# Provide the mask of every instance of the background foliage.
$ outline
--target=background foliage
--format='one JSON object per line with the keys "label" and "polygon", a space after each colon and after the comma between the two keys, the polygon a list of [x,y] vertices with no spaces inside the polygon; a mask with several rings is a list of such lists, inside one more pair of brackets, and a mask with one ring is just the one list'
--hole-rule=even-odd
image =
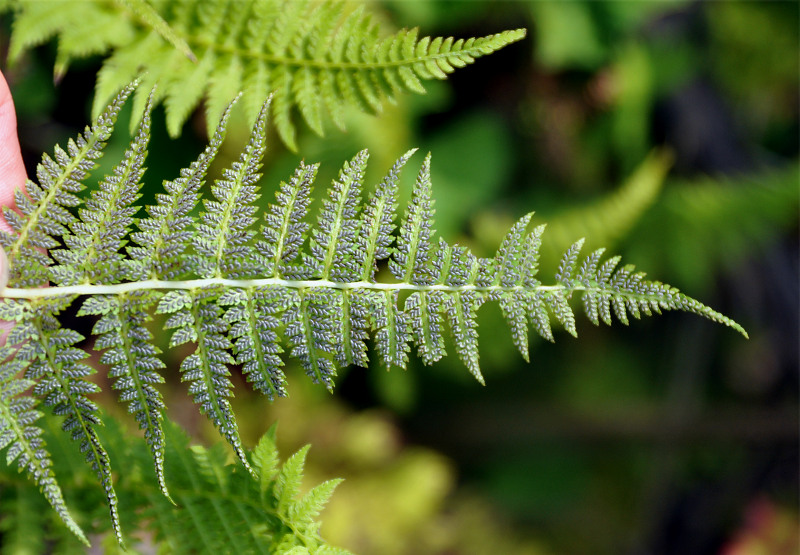
{"label": "background foliage", "polygon": [[[549,222],[544,247],[555,254],[584,234],[744,324],[751,341],[692,316],[672,315],[610,330],[579,323],[582,341],[573,343],[563,334],[556,346],[533,340],[530,366],[520,361],[498,312],[485,307],[480,322],[482,364],[488,387],[477,386],[455,358],[402,373],[351,368],[340,380],[335,398],[307,388],[301,371],[289,372],[291,398],[271,404],[240,387],[234,406],[245,443],[252,446],[276,418],[280,423],[283,454],[309,443],[308,483],[344,476],[323,518],[323,538],[359,553],[515,552],[552,553],[594,552],[745,553],[760,546],[775,554],[797,546],[798,390],[798,72],[800,9],[795,2],[409,2],[398,0],[370,4],[380,19],[397,26],[420,26],[427,35],[483,36],[507,28],[528,27],[529,38],[453,75],[447,83],[431,83],[427,96],[403,96],[378,118],[345,111],[348,134],[331,131],[322,139],[302,127],[297,136],[298,151],[307,162],[322,162],[321,184],[332,178],[340,162],[367,146],[371,152],[372,183],[409,147],[432,151],[438,229],[445,238],[470,245],[478,254],[490,255],[512,222],[529,210],[537,210],[536,223]],[[99,58],[76,62],[56,86],[51,78],[56,49],[46,44],[3,71],[13,88],[27,162],[34,164],[42,151],[72,135],[88,121]],[[176,141],[167,138],[163,112],[155,111],[149,175],[172,175],[201,149],[206,122],[196,114]],[[218,440],[197,415],[177,378],[169,377],[165,395],[170,414],[198,439]],[[264,183],[275,184],[288,176],[299,159],[271,138]],[[234,122],[217,165],[228,165],[247,138],[247,121]],[[118,158],[128,141],[124,136],[109,146],[108,161]],[[7,49],[8,21],[0,29],[0,48]],[[142,202],[150,202],[160,183],[152,183]]]}

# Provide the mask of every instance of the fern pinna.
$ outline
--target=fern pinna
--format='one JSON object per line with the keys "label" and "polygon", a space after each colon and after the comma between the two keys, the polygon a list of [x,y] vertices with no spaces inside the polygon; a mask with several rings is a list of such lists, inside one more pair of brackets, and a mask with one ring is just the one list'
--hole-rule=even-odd
{"label": "fern pinna", "polygon": [[[85,338],[60,324],[58,316],[74,302],[80,302],[79,315],[97,315],[93,333],[116,389],[143,430],[163,495],[170,496],[164,470],[163,400],[158,388],[164,367],[148,326],[153,312],[166,315],[171,347],[189,343],[193,350],[181,361],[180,372],[195,402],[232,446],[245,468],[257,475],[246,455],[231,408],[231,367],[239,364],[251,385],[269,397],[286,395],[283,352],[298,360],[311,379],[333,389],[337,366],[368,364],[367,339],[373,334],[376,354],[385,366],[405,368],[412,344],[427,365],[445,356],[445,330],[451,329],[457,354],[481,384],[476,311],[486,301],[499,301],[517,347],[527,361],[528,325],[552,341],[551,319],[576,336],[576,325],[569,299],[579,293],[590,321],[611,323],[612,313],[621,321],[667,310],[688,310],[745,333],[737,323],[669,286],[646,278],[630,266],[618,267],[619,257],[602,260],[602,248],[580,260],[581,240],[565,252],[553,285],[541,284],[536,270],[544,225],[530,228],[530,213],[511,228],[494,258],[478,258],[464,247],[434,240],[429,155],[423,160],[407,210],[396,228],[398,176],[414,151],[404,154],[365,200],[363,187],[368,155],[363,150],[343,166],[313,224],[306,221],[317,166],[302,164],[278,190],[275,202],[259,214],[258,174],[264,149],[269,101],[264,103],[242,155],[203,193],[206,173],[224,138],[230,104],[205,151],[176,179],[164,182],[164,191],[139,219],[134,219],[147,151],[152,93],[139,129],[124,157],[84,202],[78,194],[109,136],[120,108],[135,86],[124,89],[89,129],[51,157],[45,155],[37,171],[38,183],[27,181],[27,193],[16,191],[17,212],[6,207],[4,214],[13,230],[0,235],[8,260],[9,281],[0,304],[0,318],[15,322],[1,351],[0,382],[2,446],[10,445],[7,458],[26,469],[70,528],[81,534],[67,512],[36,425],[38,401],[63,418],[63,424],[97,474],[108,499],[113,527],[121,539],[110,460],[97,434],[98,408],[88,397],[99,388],[85,378],[96,371],[82,361],[88,354],[75,346]],[[385,264],[394,279],[377,280]],[[19,395],[32,386],[32,397]],[[199,216],[193,210],[203,200]]]}
{"label": "fern pinna", "polygon": [[96,116],[115,93],[143,72],[143,88],[136,94],[134,114],[142,114],[149,88],[158,83],[157,99],[165,102],[168,132],[175,137],[190,114],[204,97],[209,135],[231,97],[243,90],[243,102],[250,121],[254,121],[268,92],[273,94],[274,123],[284,144],[296,151],[296,134],[292,112],[296,109],[314,132],[322,136],[326,117],[342,130],[346,124],[345,109],[350,107],[371,113],[380,112],[384,104],[407,92],[425,93],[424,80],[445,79],[449,73],[524,37],[525,29],[510,30],[484,37],[464,39],[419,37],[418,28],[385,33],[362,4],[355,7],[339,2],[314,2],[306,0],[201,0],[98,0],[71,4],[67,11],[60,3],[35,0],[5,0],[16,13],[9,55],[12,62],[26,50],[55,36],[59,39],[55,70],[57,76],[63,74],[72,60],[96,54],[110,54],[98,75],[94,109]]}

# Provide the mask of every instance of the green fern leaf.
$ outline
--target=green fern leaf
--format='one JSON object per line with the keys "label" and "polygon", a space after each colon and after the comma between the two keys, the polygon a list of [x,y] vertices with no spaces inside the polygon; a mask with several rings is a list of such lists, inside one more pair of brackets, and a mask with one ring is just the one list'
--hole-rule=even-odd
{"label": "green fern leaf", "polygon": [[252,455],[253,465],[259,473],[262,498],[271,483],[277,475],[279,470],[279,463],[278,452],[276,444],[277,428],[277,424],[273,424],[267,432],[261,438],[253,450]]}
{"label": "green fern leaf", "polygon": [[166,366],[157,356],[161,351],[152,342],[153,336],[145,325],[150,319],[149,309],[158,301],[158,295],[152,291],[139,291],[121,295],[89,297],[80,308],[79,315],[101,315],[92,332],[98,336],[94,349],[105,350],[100,361],[110,367],[109,377],[116,378],[113,388],[119,390],[120,399],[129,403],[129,412],[133,413],[152,453],[157,480],[162,493],[169,498],[164,471],[165,440],[161,423],[165,406],[161,395],[154,386],[165,381],[158,371]]}
{"label": "green fern leaf", "polygon": [[289,509],[289,517],[292,521],[305,523],[308,526],[313,526],[319,514],[328,502],[333,493],[336,488],[342,481],[341,479],[333,479],[325,482],[313,488],[300,499],[292,504]]}
{"label": "green fern leaf", "polygon": [[445,355],[444,336],[445,328],[443,320],[443,313],[447,295],[440,292],[435,291],[428,294],[419,292],[411,294],[406,301],[404,307],[404,312],[409,316],[410,322],[418,348],[418,354],[427,365],[439,360]]}
{"label": "green fern leaf", "polygon": [[4,516],[0,523],[3,540],[0,551],[4,555],[35,554],[46,552],[45,533],[48,514],[48,508],[41,495],[35,488],[24,483],[10,484],[3,483],[3,495],[0,501],[0,510]]}
{"label": "green fern leaf", "polygon": [[417,178],[412,195],[412,199],[400,229],[395,253],[390,262],[389,267],[395,277],[402,282],[418,285],[430,285],[436,280],[429,265],[433,254],[432,238],[433,232],[433,201],[431,197],[430,164],[430,154],[427,155]]}
{"label": "green fern leaf", "polygon": [[[304,448],[281,466],[275,442],[275,427],[262,437],[252,454],[253,466],[257,474],[255,478],[240,466],[226,465],[227,454],[218,445],[209,449],[201,446],[190,446],[187,436],[170,423],[164,427],[168,438],[167,463],[171,489],[178,505],[169,504],[161,494],[149,494],[139,501],[142,505],[141,519],[146,529],[151,530],[162,545],[178,553],[219,552],[254,553],[276,553],[295,548],[304,548],[314,553],[326,546],[319,535],[318,512],[322,509],[338,480],[324,482],[301,497],[298,493],[303,476],[303,464],[308,447]],[[146,481],[142,485],[146,492]]]}
{"label": "green fern leaf", "polygon": [[[523,28],[466,40],[418,38],[418,29],[401,30],[387,37],[362,6],[350,11],[343,4],[276,0],[262,0],[244,4],[235,0],[210,0],[201,2],[126,0],[80,3],[64,11],[58,3],[21,0],[15,14],[10,53],[11,61],[18,60],[22,52],[55,37],[59,40],[55,74],[62,75],[72,60],[98,54],[109,55],[98,76],[94,108],[95,115],[125,85],[146,72],[141,82],[149,89],[158,84],[158,97],[166,104],[168,131],[176,137],[190,112],[205,98],[209,136],[231,98],[242,90],[249,121],[254,121],[268,92],[275,92],[271,110],[278,133],[285,144],[296,151],[295,108],[314,133],[323,134],[326,116],[344,129],[344,109],[352,106],[375,114],[402,92],[424,93],[423,80],[446,78],[449,73],[526,36]],[[133,110],[140,115],[145,103],[145,97],[138,95]]]}
{"label": "green fern leaf", "polygon": [[219,305],[231,307],[225,311],[224,319],[230,326],[229,334],[234,340],[233,348],[236,358],[236,363],[242,365],[243,371],[254,388],[266,395],[271,401],[275,396],[286,397],[285,377],[281,369],[283,362],[279,355],[284,350],[279,346],[277,330],[281,323],[279,316],[286,311],[291,299],[281,287],[269,286],[261,288],[232,289],[224,293],[219,300]]}
{"label": "green fern leaf", "polygon": [[334,353],[334,346],[341,337],[341,321],[337,316],[341,311],[341,295],[329,289],[320,288],[301,291],[285,314],[284,319],[287,323],[286,334],[287,340],[291,347],[292,356],[298,359],[314,383],[323,383],[331,392],[334,384],[332,379],[337,373],[330,356]]}
{"label": "green fern leaf", "polygon": [[65,234],[63,239],[67,248],[51,250],[51,255],[59,264],[50,268],[51,281],[60,285],[73,285],[81,283],[121,281],[127,273],[123,254],[119,252],[133,222],[133,216],[138,209],[130,206],[139,196],[138,192],[144,172],[143,164],[147,154],[153,93],[152,92],[141,125],[122,161],[114,169],[112,175],[106,177],[79,212],[81,220],[73,220],[70,224],[71,233]]}
{"label": "green fern leaf", "polygon": [[310,446],[305,446],[285,462],[276,479],[275,494],[278,502],[277,509],[280,514],[289,514],[290,509],[294,503],[294,498],[299,495],[306,456]]}
{"label": "green fern leaf", "polygon": [[371,196],[364,209],[363,221],[360,226],[360,231],[356,238],[356,249],[363,254],[360,277],[364,281],[374,281],[377,261],[388,259],[391,255],[392,233],[396,206],[397,182],[401,170],[417,149],[412,149],[398,159]]}
{"label": "green fern leaf", "polygon": [[187,229],[192,222],[189,215],[199,200],[199,190],[203,185],[208,168],[216,155],[223,141],[231,106],[230,104],[208,146],[189,168],[181,171],[181,178],[164,183],[165,193],[157,195],[157,205],[147,207],[148,218],[141,219],[137,223],[141,231],[131,234],[131,239],[140,247],[130,247],[128,251],[133,262],[131,272],[134,279],[160,278],[171,279],[189,272],[191,263],[182,256],[189,245],[192,235]]}
{"label": "green fern leaf", "polygon": [[376,332],[376,348],[387,369],[393,367],[406,368],[410,348],[409,343],[411,338],[410,331],[410,316],[398,308],[399,291],[388,291],[373,295],[374,323]]}
{"label": "green fern leaf", "polygon": [[485,383],[479,367],[478,356],[476,312],[486,299],[485,296],[477,294],[473,291],[467,291],[449,297],[445,306],[452,332],[454,336],[456,349],[459,356],[476,379],[484,386]]}
{"label": "green fern leaf", "polygon": [[[87,354],[74,346],[84,338],[59,324],[58,315],[82,295],[88,296],[79,313],[100,316],[92,330],[115,385],[142,427],[161,493],[167,494],[168,448],[161,425],[164,402],[154,385],[161,382],[159,353],[146,326],[152,309],[167,316],[163,328],[171,330],[170,347],[192,344],[179,369],[194,401],[231,445],[245,470],[260,480],[259,496],[270,494],[258,471],[274,476],[273,457],[264,451],[250,465],[229,400],[232,395],[231,366],[239,364],[253,387],[271,397],[286,395],[282,351],[297,359],[312,380],[332,390],[338,367],[350,364],[368,365],[367,338],[374,335],[376,355],[388,367],[406,368],[412,344],[427,365],[445,356],[445,335],[449,327],[458,356],[481,384],[476,314],[484,302],[498,302],[510,326],[513,341],[527,360],[529,326],[546,339],[554,341],[553,320],[574,336],[578,331],[570,299],[581,296],[589,321],[611,323],[669,310],[690,311],[747,334],[739,324],[667,285],[646,279],[644,274],[597,250],[581,259],[582,239],[566,250],[552,286],[539,282],[538,262],[544,225],[531,228],[531,215],[524,216],[510,229],[494,258],[478,258],[466,248],[434,238],[429,154],[422,163],[406,213],[397,229],[393,221],[397,176],[412,152],[397,161],[372,196],[361,200],[367,154],[364,150],[343,166],[311,228],[306,221],[317,166],[301,164],[288,183],[282,184],[257,233],[258,173],[264,149],[267,102],[240,158],[214,184],[199,216],[194,214],[206,173],[221,145],[231,104],[227,109],[208,148],[177,179],[165,182],[165,190],[137,223],[139,232],[129,232],[146,150],[147,119],[115,171],[80,209],[77,193],[119,107],[120,98],[66,153],[56,148],[56,162],[46,157],[38,176],[45,186],[30,183],[31,198],[19,214],[8,212],[14,231],[2,236],[10,251],[12,286],[4,289],[0,317],[16,322],[7,340],[20,346],[15,359],[28,362],[23,383],[8,385],[12,393],[0,408],[13,421],[10,399],[34,382],[34,395],[64,419],[64,428],[77,440],[100,480],[109,503],[113,531],[121,539],[116,495],[112,485],[109,458],[99,439],[97,406],[87,397],[98,389],[85,379],[93,371],[81,362]],[[302,460],[298,457],[279,473],[276,488],[280,516],[295,504]],[[324,497],[322,490],[292,510],[311,515]],[[296,547],[292,535],[275,539],[276,550]],[[386,264],[394,279],[379,280],[378,264]],[[196,483],[217,479],[214,487],[224,490],[232,485],[211,475]],[[200,468],[216,468],[214,461],[197,459]],[[56,238],[63,238],[65,249],[54,250]],[[252,515],[242,513],[240,522],[254,522]],[[169,494],[180,504],[180,496],[171,485]],[[136,246],[125,247],[127,233]],[[457,48],[443,41],[438,49]],[[220,548],[214,542],[197,548]],[[77,253],[96,261],[87,264]]]}
{"label": "green fern leaf", "polygon": [[612,246],[621,239],[629,235],[633,227],[647,214],[649,219],[651,209],[657,202],[668,172],[672,164],[672,155],[664,150],[656,150],[649,154],[619,188],[601,197],[587,205],[572,208],[548,218],[548,243],[543,247],[545,259],[555,263],[566,248],[574,242],[575,237],[586,237],[587,246],[594,248],[601,245]]}
{"label": "green fern leaf", "polygon": [[344,166],[330,191],[330,198],[324,200],[316,227],[312,230],[310,246],[312,260],[319,264],[314,270],[326,281],[329,277],[335,281],[354,281],[358,279],[360,269],[364,264],[360,264],[355,259],[361,224],[359,212],[364,171],[366,167],[368,156],[367,151],[362,151]]}
{"label": "green fern leaf", "polygon": [[256,246],[265,260],[268,275],[277,278],[284,277],[295,278],[307,275],[311,273],[305,266],[300,254],[309,226],[303,220],[307,213],[313,183],[318,169],[318,165],[307,166],[302,163],[288,183],[282,182],[276,196],[276,204],[270,204],[265,214],[265,226],[261,228],[264,240],[257,241]]}

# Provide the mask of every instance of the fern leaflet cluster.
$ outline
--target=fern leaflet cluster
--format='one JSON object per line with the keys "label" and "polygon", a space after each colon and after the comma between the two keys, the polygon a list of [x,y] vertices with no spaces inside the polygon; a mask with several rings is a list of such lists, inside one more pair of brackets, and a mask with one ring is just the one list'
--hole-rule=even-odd
{"label": "fern leaflet cluster", "polygon": [[[581,259],[582,239],[565,252],[553,285],[542,285],[537,276],[543,226],[530,228],[531,214],[524,216],[509,231],[493,258],[478,258],[465,247],[434,240],[429,154],[421,164],[410,202],[398,227],[395,223],[398,176],[414,151],[402,155],[375,190],[365,194],[364,174],[369,154],[361,151],[341,169],[312,226],[307,223],[316,165],[301,165],[262,214],[256,206],[260,163],[264,152],[269,101],[263,103],[249,141],[240,156],[211,186],[197,216],[208,169],[222,142],[230,109],[228,105],[207,149],[144,210],[145,217],[134,219],[149,134],[149,108],[124,158],[84,203],[76,194],[101,152],[122,102],[134,89],[130,85],[111,103],[99,120],[64,151],[56,147],[55,160],[45,155],[38,171],[39,183],[27,182],[30,199],[18,191],[20,213],[6,210],[13,232],[0,232],[10,263],[10,278],[0,303],[0,318],[14,321],[0,370],[2,437],[11,461],[18,456],[67,525],[74,528],[54,480],[34,422],[33,402],[17,396],[28,387],[58,417],[98,476],[110,508],[113,530],[122,539],[111,461],[96,431],[101,419],[90,396],[99,388],[86,378],[95,371],[83,362],[88,355],[76,346],[85,338],[60,324],[59,315],[72,304],[80,301],[79,315],[96,315],[95,344],[118,392],[144,432],[162,494],[175,499],[165,457],[162,397],[158,389],[164,367],[148,326],[153,312],[166,315],[164,329],[171,330],[170,347],[191,346],[179,369],[195,402],[230,444],[244,467],[257,479],[265,471],[247,457],[230,403],[232,367],[240,364],[250,384],[270,397],[286,395],[283,352],[298,360],[311,379],[333,390],[337,367],[353,364],[368,366],[368,340],[372,336],[377,357],[387,367],[405,368],[413,345],[426,365],[446,356],[445,336],[449,328],[458,356],[481,384],[476,315],[483,302],[499,302],[521,354],[528,359],[528,326],[553,341],[552,319],[577,336],[570,298],[581,294],[590,321],[611,323],[612,313],[622,322],[670,309],[694,312],[745,333],[737,323],[667,285],[649,280],[630,266],[618,267],[619,257],[602,260],[602,248]],[[277,480],[279,491],[296,491],[295,483]],[[394,279],[378,281],[385,265]],[[12,377],[24,368],[24,379]]]}
{"label": "fern leaflet cluster", "polygon": [[[166,104],[168,131],[175,137],[200,100],[205,99],[209,136],[231,98],[243,90],[243,103],[251,122],[257,118],[263,98],[273,92],[272,116],[283,143],[296,151],[296,131],[292,120],[295,109],[314,132],[323,135],[326,116],[340,129],[345,128],[345,108],[354,107],[370,113],[380,112],[383,105],[405,92],[424,93],[423,80],[445,79],[449,73],[526,36],[524,28],[479,38],[464,39],[420,37],[416,28],[385,34],[361,5],[348,11],[342,3],[299,0],[260,0],[244,3],[237,0],[205,0],[197,3],[180,0],[110,0],[78,3],[65,10],[57,3],[15,0],[9,3],[17,9],[9,57],[14,61],[24,51],[57,35],[58,54],[55,66],[56,76],[64,73],[72,60],[95,54],[110,54],[98,76],[95,115],[122,88],[143,72],[144,91],[158,83],[157,99]],[[143,114],[147,93],[139,93],[135,101],[135,114]]]}

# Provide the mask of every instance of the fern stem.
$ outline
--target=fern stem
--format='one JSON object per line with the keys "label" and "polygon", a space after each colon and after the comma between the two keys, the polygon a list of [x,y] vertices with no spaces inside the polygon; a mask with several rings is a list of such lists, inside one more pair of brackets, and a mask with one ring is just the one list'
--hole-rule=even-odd
{"label": "fern stem", "polygon": [[348,282],[338,282],[327,280],[287,280],[279,278],[270,278],[243,280],[236,280],[220,278],[201,279],[177,281],[148,280],[107,285],[80,285],[25,289],[8,287],[0,291],[0,297],[26,299],[47,298],[70,295],[116,295],[133,291],[146,290],[166,290],[177,289],[188,290],[216,286],[244,288],[275,286],[297,289],[320,288],[347,290],[360,289],[382,291],[406,290],[411,291],[440,291],[454,293],[470,291],[482,292],[549,291],[565,290],[572,291],[588,290],[585,286],[577,285],[570,287],[563,285],[538,285],[534,288],[523,286],[480,286],[471,284],[455,286],[441,285],[418,285],[410,283],[378,283],[366,281]]}

